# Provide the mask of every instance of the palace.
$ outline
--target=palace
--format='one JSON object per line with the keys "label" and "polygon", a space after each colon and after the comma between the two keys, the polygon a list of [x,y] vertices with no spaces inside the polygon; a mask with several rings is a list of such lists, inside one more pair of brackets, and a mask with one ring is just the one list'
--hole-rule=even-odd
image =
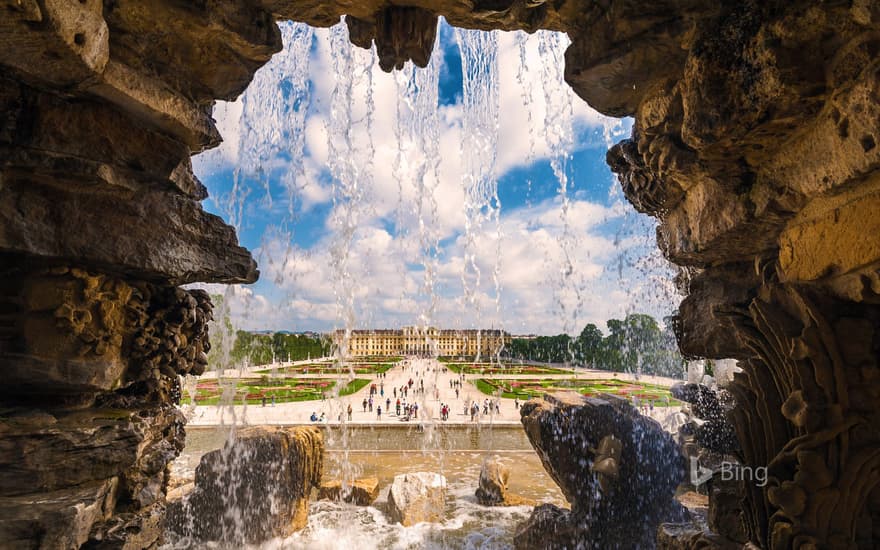
{"label": "palace", "polygon": [[[457,357],[490,357],[498,353],[501,348],[510,343],[510,336],[507,332],[495,329],[463,329],[459,330],[433,328],[405,327],[400,329],[351,330],[348,346],[349,354],[354,357],[398,355]],[[345,330],[337,330],[333,335],[334,342],[339,348],[344,344]]]}

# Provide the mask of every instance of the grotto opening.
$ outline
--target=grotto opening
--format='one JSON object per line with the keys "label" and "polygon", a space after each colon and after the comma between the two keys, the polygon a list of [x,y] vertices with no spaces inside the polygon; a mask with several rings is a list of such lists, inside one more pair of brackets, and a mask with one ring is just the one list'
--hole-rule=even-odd
{"label": "grotto opening", "polygon": [[[465,30],[563,31],[572,41],[565,54],[565,80],[582,99],[604,115],[634,118],[632,136],[611,147],[606,158],[633,207],[658,219],[657,244],[678,270],[676,284],[685,295],[674,325],[681,351],[690,358],[735,359],[741,368],[728,389],[736,404],[728,416],[743,466],[768,469],[766,485],[744,484],[709,494],[711,510],[740,524],[739,541],[717,521],[715,531],[659,528],[656,545],[671,548],[877,548],[880,541],[880,217],[874,215],[880,202],[880,5],[869,0],[736,2],[597,0],[349,1],[221,0],[205,2],[98,0],[7,0],[0,21],[0,361],[4,382],[0,388],[0,540],[10,547],[71,548],[150,548],[160,544],[165,523],[168,465],[184,448],[184,420],[177,407],[180,374],[199,374],[205,369],[212,304],[206,292],[181,287],[190,283],[253,283],[260,273],[232,227],[200,207],[207,190],[193,174],[190,156],[221,143],[211,112],[215,101],[235,99],[282,45],[277,20],[328,28],[344,18],[354,45],[375,48],[384,70],[429,63],[439,17]],[[532,518],[532,529],[552,526],[570,541],[528,538],[530,544],[590,546],[560,515],[545,509]],[[589,460],[613,457],[608,441]],[[610,469],[596,483],[622,483]]]}

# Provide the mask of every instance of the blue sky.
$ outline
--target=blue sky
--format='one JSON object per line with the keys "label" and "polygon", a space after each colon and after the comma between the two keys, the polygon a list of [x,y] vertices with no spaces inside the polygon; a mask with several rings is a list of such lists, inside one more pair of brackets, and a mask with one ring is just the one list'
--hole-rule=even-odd
{"label": "blue sky", "polygon": [[[204,206],[238,228],[240,243],[253,251],[263,275],[256,285],[211,288],[225,294],[234,323],[243,328],[302,331],[429,324],[446,327],[502,327],[514,333],[578,333],[585,324],[644,310],[659,317],[670,312],[675,299],[669,285],[669,268],[655,251],[653,220],[636,214],[623,198],[604,160],[608,145],[630,134],[631,122],[601,116],[574,95],[562,79],[562,57],[568,38],[551,33],[460,34],[443,22],[431,64],[427,69],[406,68],[391,75],[380,72],[371,52],[348,45],[344,26],[314,30],[293,23],[281,26],[286,48],[258,73],[245,94],[235,102],[218,104],[214,115],[225,141],[220,147],[195,157],[194,168],[211,193]],[[487,69],[474,76],[477,93],[464,99],[462,68],[481,60],[461,55],[459,37],[495,55]]]}

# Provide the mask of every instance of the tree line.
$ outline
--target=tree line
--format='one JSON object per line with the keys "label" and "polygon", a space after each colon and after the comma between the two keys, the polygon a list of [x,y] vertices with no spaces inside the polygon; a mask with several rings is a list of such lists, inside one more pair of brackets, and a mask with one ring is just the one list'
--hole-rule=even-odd
{"label": "tree line", "polygon": [[595,324],[589,323],[575,339],[567,334],[529,338],[513,338],[505,351],[510,358],[553,363],[568,363],[617,372],[640,372],[646,374],[677,377],[685,370],[685,361],[679,352],[675,336],[669,328],[670,322],[665,323],[667,328],[662,331],[656,320],[648,314],[634,313],[626,316],[623,320],[611,319],[607,321],[607,336]]}
{"label": "tree line", "polygon": [[234,330],[228,310],[224,306],[223,295],[211,295],[211,299],[218,317],[209,325],[211,349],[208,355],[209,367],[236,368],[245,363],[252,365],[260,365],[272,363],[273,359],[277,361],[297,361],[324,357],[330,354],[330,342],[328,337],[320,335],[296,334],[281,332],[256,333],[243,330]]}
{"label": "tree line", "polygon": [[239,364],[244,360],[253,365],[260,365],[272,363],[273,359],[278,362],[287,361],[295,361],[320,358],[330,354],[330,344],[328,338],[301,334],[292,334],[283,332],[267,333],[254,333],[238,329],[235,334],[235,341],[230,354],[233,362]]}

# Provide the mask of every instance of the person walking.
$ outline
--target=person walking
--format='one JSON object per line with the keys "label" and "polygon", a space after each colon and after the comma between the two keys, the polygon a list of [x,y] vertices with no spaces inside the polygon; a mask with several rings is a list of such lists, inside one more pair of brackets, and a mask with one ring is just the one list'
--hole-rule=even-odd
{"label": "person walking", "polygon": [[349,402],[347,409],[347,417],[348,421],[351,421],[352,419],[352,412],[353,412],[351,404]]}
{"label": "person walking", "polygon": [[376,407],[377,415],[377,420],[381,420],[382,409],[380,404]]}

